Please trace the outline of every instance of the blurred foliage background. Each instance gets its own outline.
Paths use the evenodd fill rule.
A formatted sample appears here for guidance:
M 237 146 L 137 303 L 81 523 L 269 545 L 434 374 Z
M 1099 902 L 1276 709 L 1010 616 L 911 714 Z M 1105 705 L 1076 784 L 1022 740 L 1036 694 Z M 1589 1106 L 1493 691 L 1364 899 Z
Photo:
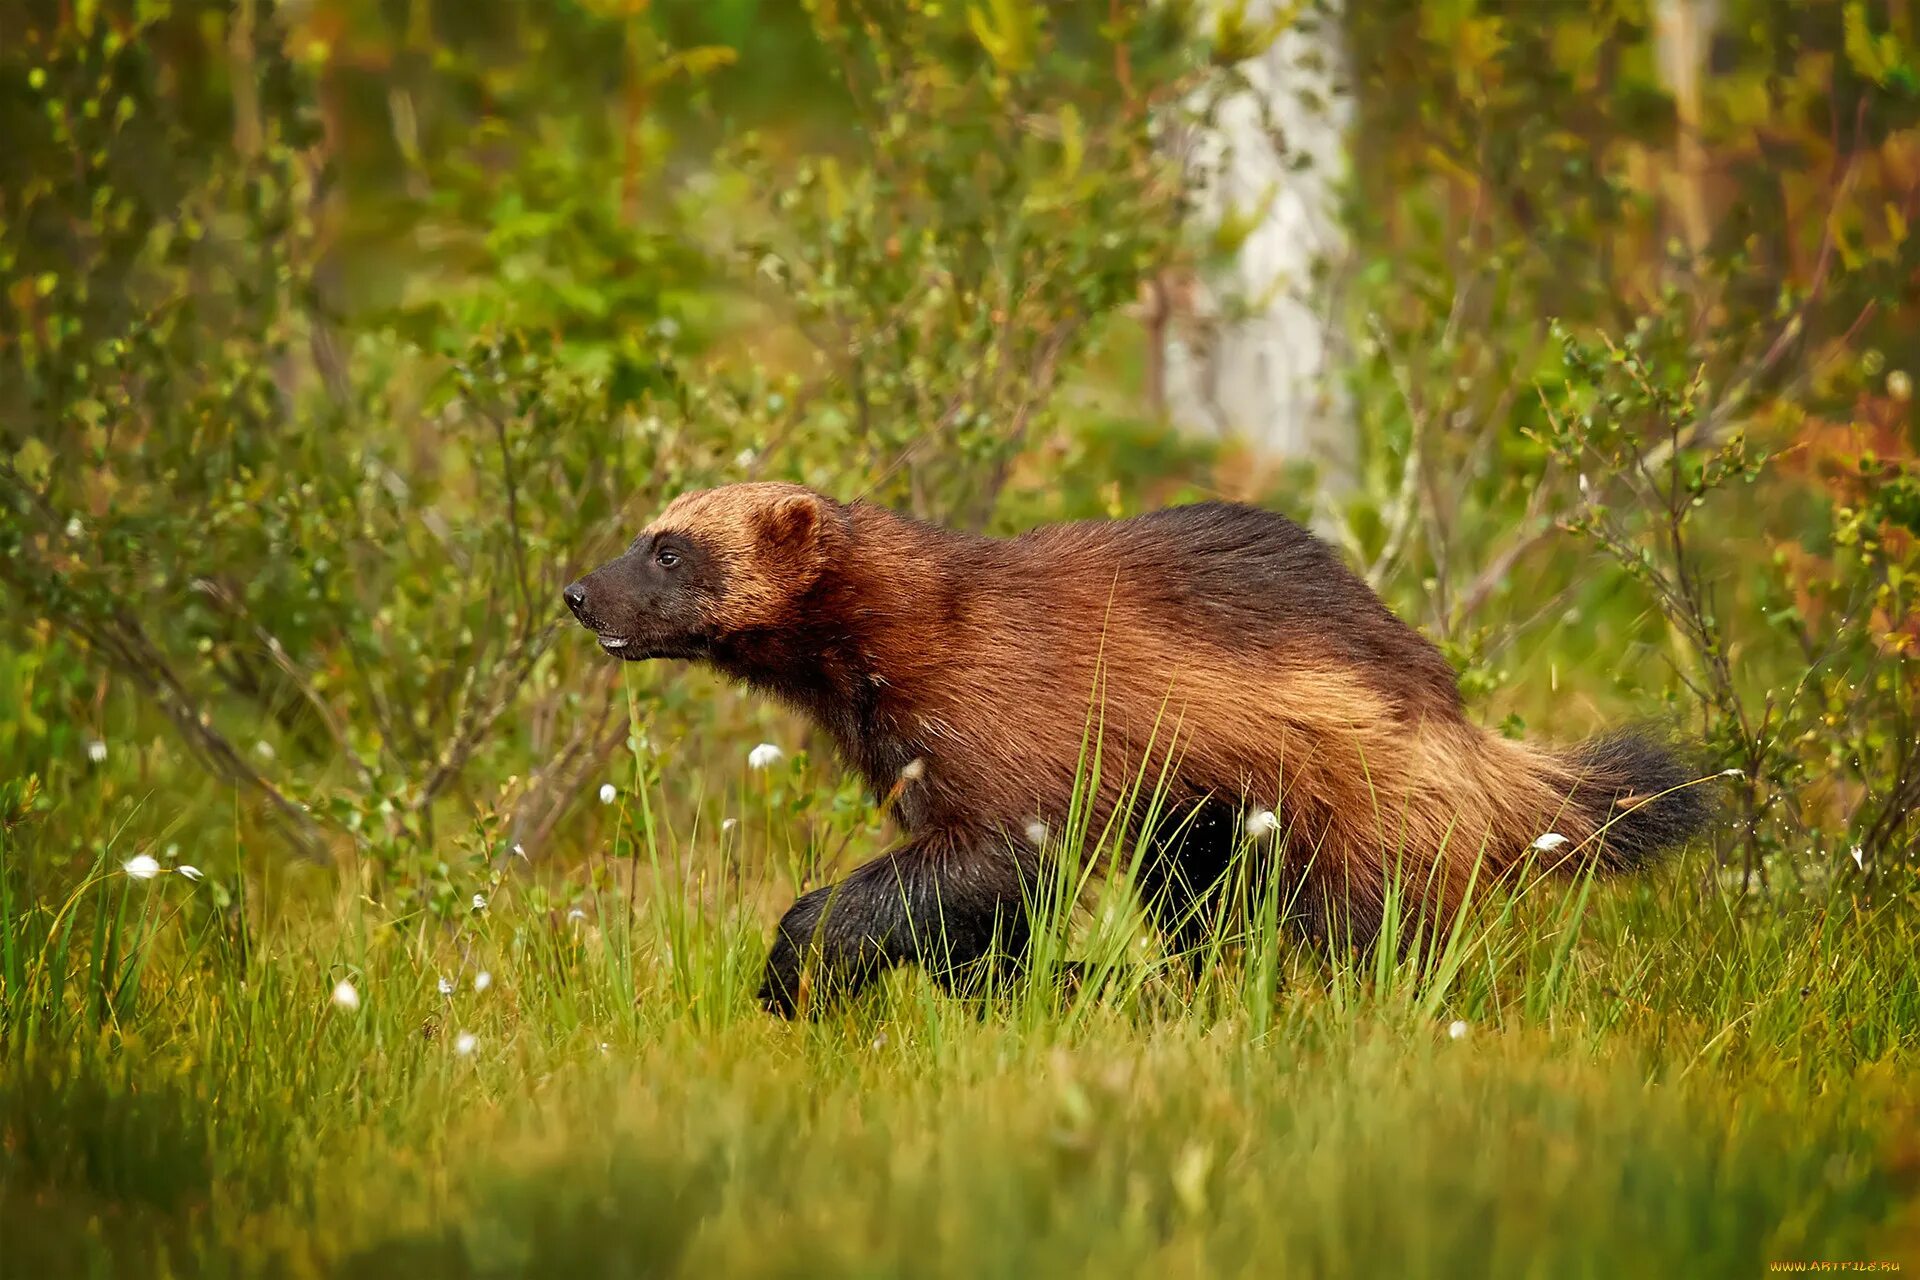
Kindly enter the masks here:
M 878 838 L 880 817 L 780 714 L 694 675 L 614 666 L 564 618 L 556 593 L 681 489 L 750 478 L 785 478 L 991 532 L 1220 494 L 1309 515 L 1318 481 L 1289 460 L 1171 427 L 1154 378 L 1170 298 L 1235 247 L 1231 230 L 1195 234 L 1168 131 L 1198 122 L 1275 25 L 1226 6 L 904 0 L 583 0 L 535 5 L 408 0 L 9 0 L 0 10 L 0 739 L 9 893 L 29 902 L 112 848 L 203 865 L 215 883 L 196 908 L 234 915 L 250 883 L 276 893 L 294 856 L 345 864 L 374 899 L 450 915 L 503 867 L 589 868 L 619 840 L 596 790 L 663 783 L 668 823 L 714 834 L 728 815 L 758 828 L 792 884 Z M 1627 718 L 1666 718 L 1707 743 L 1706 769 L 1739 769 L 1715 861 L 1748 892 L 1912 893 L 1920 778 L 1915 375 L 1920 374 L 1920 21 L 1904 0 L 1726 0 L 1697 66 L 1672 73 L 1649 0 L 1379 0 L 1338 16 L 1357 115 L 1345 209 L 1352 251 L 1330 270 L 1361 479 L 1320 523 L 1399 610 L 1449 650 L 1480 717 L 1562 741 Z M 736 791 L 747 744 L 785 742 L 795 767 L 748 799 Z

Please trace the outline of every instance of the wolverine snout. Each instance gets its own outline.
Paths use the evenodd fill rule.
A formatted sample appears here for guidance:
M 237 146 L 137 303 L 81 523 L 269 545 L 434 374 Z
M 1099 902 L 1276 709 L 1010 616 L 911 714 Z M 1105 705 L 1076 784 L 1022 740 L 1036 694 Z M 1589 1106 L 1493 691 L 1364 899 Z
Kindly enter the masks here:
M 629 661 L 651 658 L 694 658 L 703 654 L 700 602 L 704 579 L 699 552 L 690 545 L 654 538 L 584 575 L 563 589 L 562 598 L 575 619 L 595 635 L 605 652 Z
M 562 597 L 571 613 L 585 628 L 598 632 L 606 629 L 604 620 L 609 611 L 609 596 L 604 583 L 595 585 L 596 572 L 580 578 L 563 589 Z
M 630 637 L 625 633 L 630 627 L 615 620 L 616 616 L 630 611 L 619 598 L 623 594 L 603 580 L 604 568 L 580 578 L 563 589 L 562 597 L 569 610 L 581 625 L 596 634 L 604 648 L 616 653 L 627 647 Z

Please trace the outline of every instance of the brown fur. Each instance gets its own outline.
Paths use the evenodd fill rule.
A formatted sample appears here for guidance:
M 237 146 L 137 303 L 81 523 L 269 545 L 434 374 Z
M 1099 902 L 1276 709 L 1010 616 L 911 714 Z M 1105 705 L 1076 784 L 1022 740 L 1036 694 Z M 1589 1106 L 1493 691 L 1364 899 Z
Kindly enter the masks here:
M 785 699 L 823 724 L 877 795 L 892 795 L 908 842 L 884 861 L 907 897 L 921 889 L 947 903 L 971 893 L 969 874 L 985 875 L 994 929 L 1006 933 L 1007 894 L 1032 871 L 1027 832 L 1036 821 L 1057 832 L 1068 813 L 1086 747 L 1097 743 L 1100 775 L 1090 798 L 1093 830 L 1133 820 L 1127 802 L 1164 784 L 1164 806 L 1185 813 L 1208 805 L 1273 809 L 1284 830 L 1284 858 L 1307 926 L 1365 942 L 1380 926 L 1390 876 L 1400 875 L 1427 908 L 1452 909 L 1476 874 L 1484 881 L 1512 870 L 1547 831 L 1568 837 L 1558 857 L 1615 866 L 1645 853 L 1607 838 L 1615 800 L 1647 782 L 1607 753 L 1561 754 L 1490 736 L 1464 717 L 1449 665 L 1302 529 L 1267 513 L 1218 505 L 1129 520 L 1052 526 L 1006 541 L 947 533 L 866 504 L 839 505 L 794 485 L 739 485 L 676 498 L 635 547 L 668 533 L 691 541 L 714 565 L 701 592 L 702 634 L 676 638 L 725 671 Z M 876 964 L 926 956 L 897 938 L 867 938 Z M 802 902 L 788 922 L 823 931 L 828 904 Z M 895 920 L 881 903 L 846 908 L 863 928 Z M 791 1008 L 794 991 L 771 990 L 770 1002 Z

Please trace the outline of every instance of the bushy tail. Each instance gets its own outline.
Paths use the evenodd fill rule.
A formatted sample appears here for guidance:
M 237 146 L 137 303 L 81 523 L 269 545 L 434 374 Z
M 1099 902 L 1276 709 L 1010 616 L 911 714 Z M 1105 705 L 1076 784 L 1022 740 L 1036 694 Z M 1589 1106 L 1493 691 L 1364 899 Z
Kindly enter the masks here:
M 1565 758 L 1579 779 L 1569 802 L 1587 816 L 1596 835 L 1586 853 L 1602 872 L 1630 872 L 1649 866 L 1662 852 L 1678 846 L 1704 829 L 1713 814 L 1713 789 L 1688 762 L 1684 752 L 1647 734 L 1621 733 L 1590 740 L 1569 752 Z

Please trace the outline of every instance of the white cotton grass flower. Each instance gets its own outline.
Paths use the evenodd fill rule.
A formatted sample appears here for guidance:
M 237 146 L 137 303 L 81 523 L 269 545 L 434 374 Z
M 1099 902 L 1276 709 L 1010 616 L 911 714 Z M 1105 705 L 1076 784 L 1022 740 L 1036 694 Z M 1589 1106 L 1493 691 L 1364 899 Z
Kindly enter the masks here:
M 720 825 L 720 829 L 723 835 L 730 833 L 738 827 L 739 819 L 732 817 L 724 818 Z
M 472 898 L 472 910 L 477 912 L 486 910 L 488 906 L 488 900 L 482 893 L 475 893 Z
M 331 990 L 330 1001 L 334 1007 L 345 1012 L 353 1012 L 359 1009 L 361 1002 L 361 997 L 353 983 L 347 979 L 343 979 Z
M 899 776 L 903 782 L 917 782 L 924 778 L 927 768 L 925 759 L 917 756 L 901 769 Z
M 511 851 L 512 855 L 517 857 L 524 861 L 531 861 L 522 843 L 517 842 L 513 844 Z
M 162 867 L 156 858 L 146 854 L 139 854 L 127 861 L 123 866 L 124 872 L 131 878 L 144 881 L 153 879 L 160 874 Z
M 1450 1040 L 1462 1040 L 1469 1034 L 1470 1028 L 1468 1023 L 1464 1020 L 1453 1020 L 1447 1028 L 1447 1034 Z
M 463 1057 L 472 1055 L 478 1044 L 478 1037 L 475 1033 L 463 1031 L 457 1035 L 454 1044 L 456 1054 Z
M 95 764 L 105 763 L 109 751 L 107 745 L 102 739 L 93 739 L 87 744 L 86 753 L 88 760 Z
M 758 770 L 767 768 L 784 758 L 785 752 L 777 745 L 763 742 L 757 745 L 748 753 L 748 768 Z
M 488 990 L 492 984 L 493 979 L 490 972 L 483 970 L 476 973 L 473 980 L 473 988 L 476 993 Z
M 1039 849 L 1045 845 L 1048 833 L 1045 823 L 1038 819 L 1034 819 L 1025 826 L 1025 835 L 1029 843 Z
M 198 882 L 204 879 L 204 873 L 194 865 L 183 864 L 176 868 L 177 872 L 193 882 Z
M 1248 814 L 1245 821 L 1245 830 L 1248 837 L 1258 838 L 1270 835 L 1278 831 L 1280 826 L 1279 820 L 1274 811 L 1259 807 Z
M 1862 845 L 1854 845 L 1850 851 L 1850 855 L 1859 870 L 1864 871 L 1864 853 Z
M 276 758 L 276 752 L 272 744 L 264 740 L 260 740 L 255 743 L 254 751 L 264 760 L 270 762 Z
M 613 803 L 618 793 L 616 787 L 610 783 L 603 783 L 599 789 L 598 794 L 600 801 L 603 805 L 609 805 Z
M 65 526 L 65 534 L 70 539 L 77 539 L 81 537 L 84 531 L 84 526 L 79 516 L 75 515 L 70 518 Z
M 569 923 L 578 923 L 586 921 L 587 915 L 583 908 L 575 907 L 568 911 L 566 918 Z
M 1546 853 L 1552 853 L 1557 852 L 1567 847 L 1572 843 L 1568 836 L 1556 832 L 1549 832 L 1540 836 L 1529 846 L 1531 850 Z
M 444 997 L 449 997 L 455 992 L 455 984 L 451 978 L 446 976 L 441 976 L 437 982 L 437 989 L 439 994 Z

